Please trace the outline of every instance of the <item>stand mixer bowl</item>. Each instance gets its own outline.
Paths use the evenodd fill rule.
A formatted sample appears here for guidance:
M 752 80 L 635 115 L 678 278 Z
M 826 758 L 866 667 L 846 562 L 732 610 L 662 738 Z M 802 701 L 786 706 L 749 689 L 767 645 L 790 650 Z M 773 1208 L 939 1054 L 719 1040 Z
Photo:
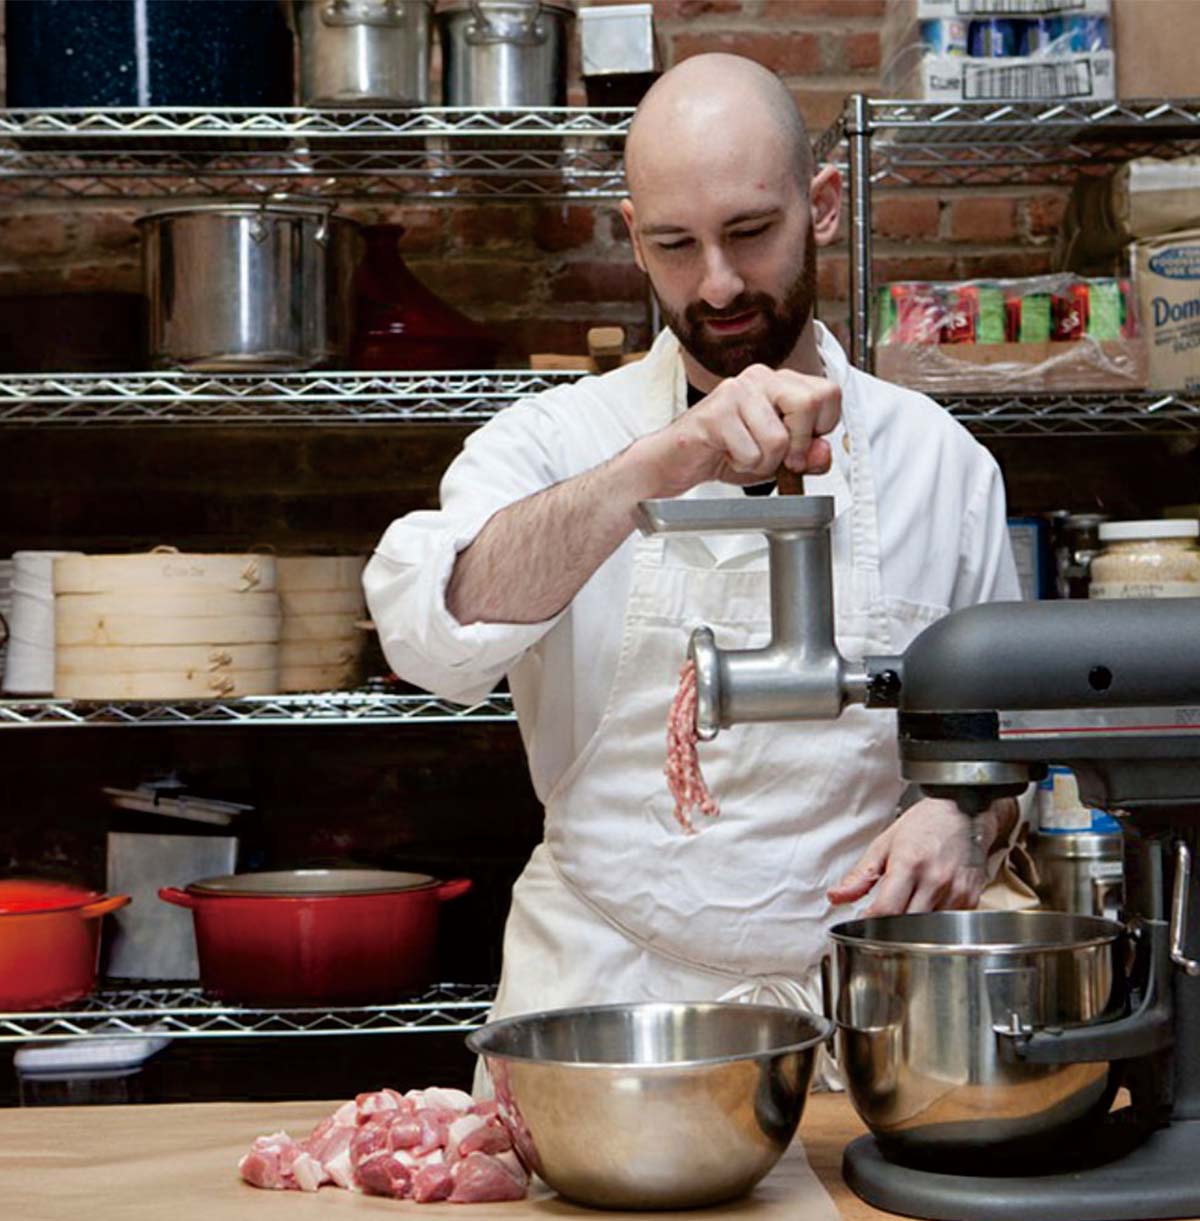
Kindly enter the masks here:
M 1030 1064 L 1002 1056 L 997 1027 L 1052 1028 L 1099 1022 L 1122 1016 L 1127 996 L 1124 963 L 1129 944 L 1122 924 L 1097 918 L 1049 912 L 954 911 L 856 920 L 836 925 L 830 932 L 837 949 L 837 1038 L 839 1057 L 851 1101 L 889 1159 L 956 1169 L 964 1158 L 1043 1153 L 1067 1136 L 1084 1132 L 1108 1111 L 1118 1082 L 1111 1063 Z

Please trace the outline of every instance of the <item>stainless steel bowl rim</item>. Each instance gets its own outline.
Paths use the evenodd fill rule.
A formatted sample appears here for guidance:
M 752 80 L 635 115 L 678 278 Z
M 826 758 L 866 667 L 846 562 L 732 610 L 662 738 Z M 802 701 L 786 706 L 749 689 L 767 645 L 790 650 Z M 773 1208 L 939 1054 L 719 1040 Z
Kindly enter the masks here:
M 584 1069 L 637 1070 L 641 1072 L 670 1072 L 683 1068 L 696 1068 L 745 1061 L 773 1058 L 787 1054 L 807 1051 L 828 1040 L 837 1028 L 832 1020 L 811 1011 L 785 1007 L 713 1001 L 694 1003 L 700 1007 L 802 1015 L 818 1027 L 819 1032 L 802 1041 L 728 1055 L 658 1062 L 594 1060 L 579 1061 L 495 1051 L 480 1045 L 480 1041 L 491 1033 L 545 1018 L 567 1019 L 574 1016 L 613 1012 L 638 1008 L 647 1010 L 676 1007 L 676 1002 L 646 1002 L 642 1004 L 617 1004 L 536 1011 L 517 1015 L 491 1022 L 470 1033 L 465 1040 L 468 1050 L 491 1059 L 522 1063 L 550 1065 L 569 1070 Z
M 514 8 L 514 0 L 436 0 L 435 13 L 452 13 L 470 10 L 475 3 L 484 12 L 493 7 Z M 540 8 L 562 12 L 575 16 L 577 11 L 575 0 L 540 0 Z
M 1099 947 L 1129 934 L 1124 925 L 1098 917 L 1081 916 L 1080 919 L 1108 926 L 1107 930 L 1094 936 L 1068 939 L 1015 940 L 980 943 L 955 943 L 930 941 L 887 939 L 842 933 L 837 930 L 860 921 L 834 926 L 829 933 L 830 938 L 837 943 L 856 948 L 896 953 L 942 955 L 986 956 L 990 954 L 1020 952 L 1048 952 Z
M 302 203 L 293 204 L 280 201 L 263 203 L 222 202 L 190 205 L 178 205 L 146 212 L 135 219 L 135 225 L 167 217 L 206 214 L 223 215 L 233 217 L 252 217 L 267 214 L 286 216 L 302 216 L 331 221 L 359 228 L 359 223 L 335 212 L 336 204 L 325 205 Z

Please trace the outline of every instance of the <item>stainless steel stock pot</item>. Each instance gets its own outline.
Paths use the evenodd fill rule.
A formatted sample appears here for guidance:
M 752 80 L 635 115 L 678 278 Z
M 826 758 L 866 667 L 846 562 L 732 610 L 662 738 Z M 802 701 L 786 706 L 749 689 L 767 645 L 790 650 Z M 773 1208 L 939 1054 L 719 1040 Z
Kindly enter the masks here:
M 1110 1107 L 1117 1077 L 1110 1063 L 1029 1064 L 1002 1054 L 999 1027 L 1040 1029 L 1100 1022 L 1121 1016 L 1126 1002 L 1125 956 L 1129 945 L 1122 924 L 1094 917 L 1035 911 L 949 911 L 849 921 L 831 929 L 837 960 L 837 1045 L 846 1087 L 857 1110 L 885 1150 L 900 1156 L 935 1157 L 1034 1146 L 1098 1119 Z
M 296 370 L 341 363 L 348 351 L 353 311 L 352 283 L 360 239 L 357 225 L 325 207 L 270 203 L 218 203 L 156 210 L 138 219 L 143 238 L 143 274 L 149 309 L 150 357 L 154 367 L 205 371 Z

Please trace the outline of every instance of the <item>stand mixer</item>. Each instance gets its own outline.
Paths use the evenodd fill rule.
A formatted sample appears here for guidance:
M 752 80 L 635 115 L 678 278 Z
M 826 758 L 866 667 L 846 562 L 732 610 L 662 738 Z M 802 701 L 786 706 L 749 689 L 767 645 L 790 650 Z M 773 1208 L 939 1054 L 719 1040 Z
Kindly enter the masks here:
M 928 795 L 953 800 L 968 815 L 978 814 L 998 797 L 1018 794 L 1053 762 L 1073 769 L 1085 804 L 1117 814 L 1124 833 L 1126 888 L 1124 922 L 1134 948 L 1127 1006 L 1121 1017 L 1076 1027 L 1032 1029 L 1017 1019 L 993 1027 L 1000 1054 L 1035 1064 L 1120 1062 L 1132 1105 L 1105 1118 L 1084 1149 L 1061 1148 L 1037 1174 L 1002 1165 L 971 1175 L 890 1159 L 871 1135 L 857 1139 L 844 1152 L 843 1175 L 858 1195 L 882 1209 L 917 1217 L 993 1221 L 1123 1221 L 1200 1216 L 1200 960 L 1200 899 L 1192 861 L 1200 850 L 1200 599 L 985 604 L 951 613 L 922 632 L 901 655 L 847 661 L 834 644 L 830 497 L 782 496 L 768 499 L 683 499 L 643 502 L 638 511 L 643 532 L 763 532 L 769 547 L 772 639 L 760 649 L 724 651 L 706 626 L 695 629 L 688 649 L 697 669 L 697 733 L 704 741 L 737 722 L 834 718 L 850 703 L 897 711 L 902 775 Z

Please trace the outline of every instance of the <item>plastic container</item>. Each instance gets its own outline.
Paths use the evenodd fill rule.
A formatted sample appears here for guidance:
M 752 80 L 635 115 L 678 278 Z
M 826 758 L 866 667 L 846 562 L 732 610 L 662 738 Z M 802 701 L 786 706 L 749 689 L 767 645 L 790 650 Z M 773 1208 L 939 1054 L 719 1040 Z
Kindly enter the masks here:
M 1104 599 L 1186 597 L 1200 596 L 1200 548 L 1196 545 L 1200 532 L 1200 521 L 1185 519 L 1164 519 L 1103 523 L 1098 530 L 1102 551 L 1092 559 L 1089 597 Z
M 171 1043 L 170 1037 L 91 1039 L 49 1045 L 21 1047 L 14 1055 L 14 1067 L 18 1081 L 21 1106 L 126 1104 L 155 1100 L 147 1095 L 143 1073 L 148 1060 Z

